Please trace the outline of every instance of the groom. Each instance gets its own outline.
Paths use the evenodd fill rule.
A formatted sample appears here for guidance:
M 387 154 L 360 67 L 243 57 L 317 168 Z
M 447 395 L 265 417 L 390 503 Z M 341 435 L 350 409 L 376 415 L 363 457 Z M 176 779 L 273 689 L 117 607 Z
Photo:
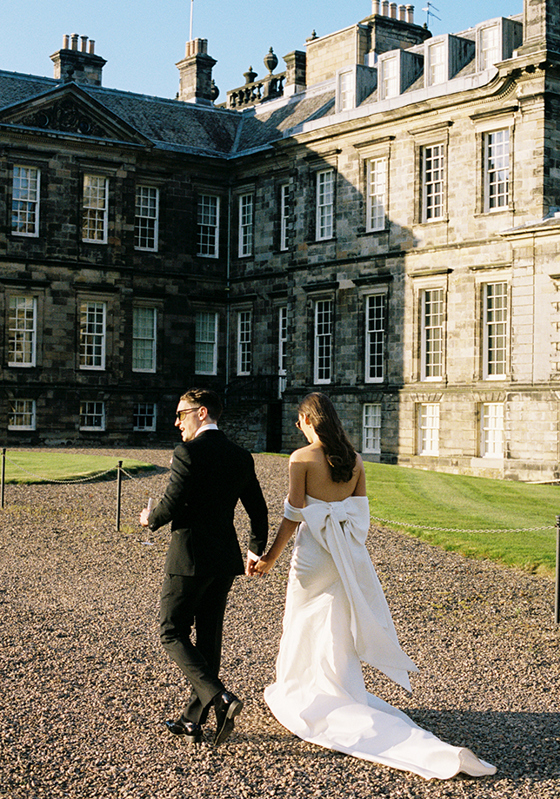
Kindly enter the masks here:
M 249 452 L 231 442 L 216 426 L 222 411 L 221 399 L 212 390 L 193 388 L 182 394 L 177 408 L 175 425 L 180 429 L 183 442 L 174 451 L 169 482 L 163 497 L 153 510 L 142 509 L 139 523 L 154 531 L 171 521 L 172 537 L 166 560 L 160 607 L 160 635 L 163 647 L 187 677 L 191 686 L 191 695 L 179 718 L 165 723 L 171 733 L 184 736 L 187 742 L 195 744 L 202 741 L 202 727 L 212 706 L 215 711 L 217 725 L 214 744 L 219 745 L 232 733 L 235 718 L 242 709 L 243 702 L 226 689 L 219 677 L 223 621 L 228 594 L 235 576 L 244 572 L 244 566 L 233 522 L 234 510 L 239 498 L 251 519 L 251 534 L 248 561 L 255 560 L 263 553 L 267 539 L 267 507 L 255 473 L 253 459 Z M 191 628 L 196 632 L 195 644 L 191 640 Z

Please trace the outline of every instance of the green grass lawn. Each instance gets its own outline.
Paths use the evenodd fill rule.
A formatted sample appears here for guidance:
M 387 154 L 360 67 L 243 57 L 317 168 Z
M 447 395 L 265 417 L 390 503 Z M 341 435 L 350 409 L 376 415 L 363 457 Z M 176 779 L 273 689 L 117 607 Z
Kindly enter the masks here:
M 83 479 L 98 475 L 110 469 L 114 470 L 105 477 L 111 480 L 115 478 L 118 461 L 122 460 L 124 469 L 128 472 L 137 472 L 141 470 L 150 470 L 154 468 L 151 464 L 124 458 L 117 453 L 113 456 L 107 456 L 74 454 L 52 451 L 35 452 L 31 451 L 8 451 L 6 455 L 5 476 L 5 483 L 34 483 Z
M 447 474 L 376 463 L 365 463 L 367 490 L 373 522 L 411 534 L 447 550 L 456 551 L 471 557 L 486 558 L 533 572 L 552 574 L 555 568 L 556 536 L 555 528 L 556 516 L 560 514 L 560 486 L 532 485 L 516 482 Z M 429 528 L 454 528 L 449 531 Z M 543 527 L 550 529 L 529 530 Z

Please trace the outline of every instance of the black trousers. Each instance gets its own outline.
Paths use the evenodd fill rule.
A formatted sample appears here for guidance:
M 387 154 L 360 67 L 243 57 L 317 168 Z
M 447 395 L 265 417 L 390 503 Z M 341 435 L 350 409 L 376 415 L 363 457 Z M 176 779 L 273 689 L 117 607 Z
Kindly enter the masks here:
M 195 577 L 167 574 L 162 587 L 160 609 L 160 637 L 164 649 L 189 680 L 191 687 L 191 695 L 183 710 L 182 716 L 185 721 L 205 723 L 214 696 L 226 689 L 218 677 L 220 668 L 223 622 L 228 594 L 233 582 L 234 576 L 216 577 Z M 195 643 L 190 639 L 194 628 Z

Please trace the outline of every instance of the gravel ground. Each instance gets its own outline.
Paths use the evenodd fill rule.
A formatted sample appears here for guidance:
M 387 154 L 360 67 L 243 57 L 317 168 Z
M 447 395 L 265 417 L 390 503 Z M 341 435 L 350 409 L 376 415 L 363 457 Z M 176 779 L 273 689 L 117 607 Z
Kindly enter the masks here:
M 159 644 L 156 613 L 169 528 L 147 535 L 136 520 L 149 495 L 158 498 L 166 487 L 170 450 L 96 450 L 96 454 L 138 458 L 165 468 L 123 482 L 121 532 L 115 532 L 116 482 L 6 487 L 6 508 L 0 512 L 0 597 L 2 624 L 0 659 L 3 689 L 0 693 L 0 795 L 16 799 L 172 798 L 227 799 L 262 797 L 369 799 L 376 797 L 452 797 L 557 799 L 560 794 L 560 676 L 559 631 L 554 622 L 554 582 L 483 561 L 468 560 L 399 534 L 372 528 L 368 544 L 390 605 L 403 647 L 420 667 L 410 696 L 367 667 L 365 673 L 368 687 L 449 742 L 467 746 L 499 768 L 496 776 L 479 780 L 461 777 L 445 782 L 430 781 L 309 745 L 292 736 L 273 719 L 262 699 L 263 688 L 272 681 L 280 631 L 290 548 L 267 580 L 236 579 L 227 612 L 222 676 L 228 687 L 246 701 L 234 733 L 223 747 L 188 747 L 165 731 L 163 721 L 176 715 L 183 702 L 185 685 L 177 668 L 169 662 Z M 259 454 L 254 459 L 270 510 L 272 530 L 279 522 L 287 486 L 287 460 Z M 239 510 L 238 529 L 243 543 L 247 536 L 247 517 Z

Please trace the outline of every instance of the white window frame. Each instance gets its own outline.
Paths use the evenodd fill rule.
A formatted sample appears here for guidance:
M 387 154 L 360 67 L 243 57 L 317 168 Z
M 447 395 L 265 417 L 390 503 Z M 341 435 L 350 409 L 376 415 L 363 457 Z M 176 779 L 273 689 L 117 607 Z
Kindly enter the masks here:
M 279 398 L 281 398 L 286 388 L 287 366 L 288 319 L 288 307 L 286 305 L 278 307 L 278 368 L 279 384 L 278 388 Z
M 139 373 L 155 373 L 157 370 L 157 309 L 153 307 L 137 305 L 133 307 L 132 364 L 132 371 Z M 149 361 L 149 366 L 137 366 L 140 361 L 145 362 Z M 140 318 L 144 316 L 143 322 Z
M 440 403 L 417 403 L 417 454 L 421 456 L 439 456 L 440 407 Z
M 353 109 L 355 106 L 355 74 L 353 70 L 345 70 L 338 73 L 337 80 L 337 111 L 341 112 Z
M 505 416 L 505 410 L 504 403 L 500 402 L 480 403 L 480 455 L 482 458 L 497 459 L 503 459 L 504 455 L 505 435 L 505 428 L 504 424 Z
M 104 431 L 106 426 L 105 407 L 105 403 L 102 401 L 80 401 L 80 430 L 89 431 Z M 89 424 L 85 421 L 88 417 L 92 421 L 98 418 L 100 419 L 100 424 Z
M 478 47 L 478 70 L 483 71 L 489 69 L 497 63 L 503 60 L 503 33 L 501 24 L 499 22 L 494 24 L 481 27 L 478 31 L 477 43 Z M 489 33 L 494 40 L 488 43 L 488 37 Z
M 448 79 L 448 43 L 446 39 L 427 44 L 428 63 L 427 68 L 428 86 L 444 84 Z
M 381 436 L 382 408 L 381 403 L 363 403 L 362 428 L 362 452 L 370 454 L 381 454 Z
M 252 192 L 239 195 L 239 226 L 238 253 L 239 257 L 247 257 L 253 255 L 253 237 L 254 215 L 254 195 Z
M 369 294 L 365 298 L 365 383 L 382 383 L 385 379 L 385 357 L 387 318 L 387 291 L 381 291 Z
M 135 211 L 135 249 L 141 251 L 158 252 L 159 225 L 159 188 L 150 185 L 138 184 L 136 188 Z
M 316 173 L 316 240 L 320 241 L 332 239 L 334 234 L 334 198 L 335 184 L 334 177 L 335 173 L 333 168 L 321 170 Z
M 483 293 L 483 377 L 487 380 L 501 380 L 507 376 L 508 353 L 508 338 L 509 334 L 508 327 L 509 308 L 508 285 L 507 281 L 485 282 L 482 287 Z
M 82 241 L 90 243 L 106 244 L 108 239 L 108 215 L 109 181 L 107 177 L 88 173 L 83 175 L 83 198 Z
M 217 375 L 218 350 L 218 313 L 211 311 L 198 311 L 195 317 L 195 373 L 203 375 Z M 201 367 L 206 365 L 211 360 L 210 369 L 205 369 Z M 206 357 L 210 351 L 210 358 Z
M 484 149 L 484 209 L 486 213 L 490 213 L 509 210 L 511 200 L 510 193 L 511 183 L 510 179 L 511 165 L 510 145 L 511 141 L 511 132 L 509 127 L 505 127 L 483 133 Z
M 334 317 L 334 303 L 332 298 L 316 299 L 314 310 L 314 384 L 328 384 L 332 383 L 333 361 L 333 339 Z
M 445 340 L 445 295 L 443 287 L 435 287 L 422 289 L 420 299 L 421 347 L 421 381 L 438 381 L 442 379 L 444 374 Z
M 107 303 L 102 301 L 84 300 L 80 303 L 80 333 L 79 356 L 79 370 L 92 370 L 101 371 L 105 370 L 106 360 L 106 333 Z M 93 318 L 89 317 L 93 312 Z
M 27 431 L 36 429 L 36 401 L 33 399 L 22 399 L 19 398 L 11 400 L 11 409 L 8 416 L 8 430 L 14 430 L 18 431 L 25 430 Z M 18 419 L 28 419 L 28 424 L 20 424 L 16 423 Z
M 11 233 L 18 236 L 39 237 L 40 191 L 40 185 L 41 173 L 39 168 L 15 164 L 13 168 L 12 181 L 12 204 Z
M 388 157 L 370 158 L 367 163 L 366 190 L 366 228 L 369 233 L 386 229 L 388 188 Z
M 280 185 L 280 251 L 287 251 L 289 243 L 288 240 L 288 228 L 290 212 L 289 193 L 290 188 L 288 183 Z
M 202 257 L 215 258 L 219 258 L 219 233 L 220 211 L 220 196 L 211 194 L 200 194 L 198 198 L 197 219 L 198 256 Z
M 133 418 L 133 430 L 139 432 L 155 432 L 157 424 L 157 405 L 154 403 L 136 403 Z M 141 417 L 145 420 L 145 424 L 139 424 Z M 151 422 L 147 423 L 149 419 Z
M 380 60 L 379 62 L 381 73 L 381 89 L 382 99 L 388 99 L 400 95 L 400 60 L 397 54 Z
M 427 223 L 443 220 L 445 215 L 446 148 L 443 142 L 421 146 L 421 176 L 422 198 L 422 222 Z
M 31 368 L 36 366 L 37 335 L 37 297 L 23 295 L 10 295 L 8 303 L 8 367 L 14 367 Z
M 242 376 L 251 375 L 252 359 L 252 310 L 243 309 L 238 311 L 237 316 L 237 375 Z

